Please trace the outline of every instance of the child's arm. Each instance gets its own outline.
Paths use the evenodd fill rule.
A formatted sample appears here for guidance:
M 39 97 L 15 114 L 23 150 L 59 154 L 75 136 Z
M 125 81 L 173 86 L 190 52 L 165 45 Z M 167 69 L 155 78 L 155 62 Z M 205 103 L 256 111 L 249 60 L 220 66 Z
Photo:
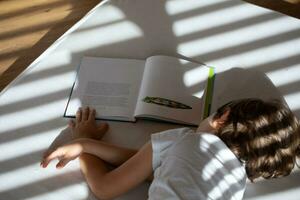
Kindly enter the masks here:
M 85 140 L 86 144 L 81 144 L 81 142 L 75 141 L 69 144 L 63 146 L 59 148 L 53 152 L 43 160 L 42 165 L 44 167 L 46 167 L 50 161 L 57 158 L 60 160 L 56 167 L 60 168 L 64 167 L 69 161 L 74 159 L 80 155 L 80 163 L 82 172 L 84 175 L 88 184 L 93 192 L 98 198 L 103 199 L 108 199 L 113 198 L 122 194 L 133 188 L 145 180 L 152 174 L 152 151 L 151 142 L 147 143 L 134 155 L 130 159 L 125 162 L 119 167 L 109 172 L 104 162 L 104 161 L 92 155 L 85 153 L 91 151 L 94 145 L 87 145 L 89 141 Z M 108 155 L 100 155 L 105 157 Z
M 58 148 L 53 152 L 45 155 L 42 163 L 45 168 L 53 158 L 60 157 L 65 157 L 64 165 L 70 161 L 78 157 L 83 153 L 87 153 L 95 156 L 112 165 L 118 166 L 122 164 L 139 151 L 136 150 L 122 147 L 120 147 L 115 145 L 92 139 L 84 138 L 80 138 Z
M 82 113 L 80 108 L 76 116 L 76 123 L 72 121 L 70 126 L 76 137 L 81 139 L 74 140 L 70 143 L 58 148 L 53 152 L 45 156 L 40 164 L 45 168 L 51 160 L 58 158 L 59 160 L 56 168 L 62 168 L 70 161 L 80 156 L 80 161 L 81 169 L 86 179 L 88 184 L 97 197 L 104 199 L 114 198 L 136 186 L 152 174 L 152 150 L 151 143 L 148 143 L 141 148 L 136 154 L 131 150 L 95 141 L 90 141 L 89 137 L 93 138 L 100 135 L 100 139 L 109 127 L 105 126 L 98 126 L 95 122 L 95 112 L 93 109 L 90 113 L 89 108 L 85 108 Z M 109 161 L 116 164 L 120 164 L 124 162 L 121 166 L 111 171 L 108 171 L 106 164 L 100 157 Z M 98 157 L 83 152 L 89 152 L 99 156 Z M 126 162 L 125 160 L 129 158 Z
M 85 154 L 86 153 L 94 155 L 100 158 L 104 161 L 113 165 L 118 166 L 122 164 L 139 151 L 136 150 L 122 147 L 121 147 L 101 141 L 89 139 L 82 139 L 82 143 Z
M 125 148 L 99 141 L 104 135 L 108 131 L 109 127 L 107 123 L 103 123 L 97 124 L 95 118 L 96 113 L 95 110 L 88 107 L 83 109 L 79 108 L 76 114 L 76 123 L 73 119 L 69 122 L 69 126 L 73 135 L 75 139 L 75 143 L 79 142 L 80 144 L 84 143 L 86 147 L 92 146 L 87 153 L 92 154 L 102 159 L 108 163 L 116 166 L 120 165 L 134 155 L 137 151 L 137 150 Z M 49 153 L 51 152 L 45 152 L 45 158 Z
M 116 197 L 128 191 L 144 181 L 152 174 L 152 150 L 151 143 L 146 143 L 135 155 L 125 162 L 119 167 L 111 171 L 108 171 L 104 164 L 102 160 L 88 154 L 82 154 L 80 157 L 80 163 L 82 172 L 84 175 L 89 186 L 93 192 L 98 198 L 103 199 L 111 199 Z

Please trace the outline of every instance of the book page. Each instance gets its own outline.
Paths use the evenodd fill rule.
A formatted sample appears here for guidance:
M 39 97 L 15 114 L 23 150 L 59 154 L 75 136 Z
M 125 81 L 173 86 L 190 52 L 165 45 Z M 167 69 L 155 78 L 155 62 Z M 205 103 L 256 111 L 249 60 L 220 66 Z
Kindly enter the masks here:
M 140 117 L 148 117 L 166 120 L 175 122 L 198 125 L 201 119 L 202 109 L 202 97 L 205 87 L 208 74 L 208 67 L 202 64 L 190 62 L 177 58 L 165 56 L 152 56 L 147 59 L 145 66 L 145 70 L 142 84 L 135 113 L 135 116 Z
M 217 73 L 215 77 L 214 90 L 212 101 L 211 113 L 216 112 L 218 108 L 232 100 L 247 98 L 259 98 L 267 101 L 275 99 L 279 100 L 286 104 L 285 100 L 278 90 L 274 85 L 270 79 L 262 72 L 252 69 L 232 68 L 232 69 L 219 73 Z
M 145 61 L 140 60 L 122 59 L 106 58 L 84 57 L 81 63 L 71 97 L 64 116 L 75 116 L 77 109 L 81 107 L 89 106 L 96 109 L 97 113 L 96 117 L 104 119 L 114 119 L 134 121 L 134 117 L 133 116 L 137 100 L 139 90 L 144 69 Z

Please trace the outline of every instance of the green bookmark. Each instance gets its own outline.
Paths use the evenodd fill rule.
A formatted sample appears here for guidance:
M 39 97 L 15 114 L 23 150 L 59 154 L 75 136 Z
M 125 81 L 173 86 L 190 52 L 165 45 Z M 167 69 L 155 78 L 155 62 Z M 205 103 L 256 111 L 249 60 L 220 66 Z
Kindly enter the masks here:
M 207 84 L 206 90 L 206 94 L 204 106 L 204 110 L 203 119 L 207 118 L 209 116 L 211 107 L 213 94 L 215 74 L 215 69 L 213 67 L 209 67 L 209 72 Z

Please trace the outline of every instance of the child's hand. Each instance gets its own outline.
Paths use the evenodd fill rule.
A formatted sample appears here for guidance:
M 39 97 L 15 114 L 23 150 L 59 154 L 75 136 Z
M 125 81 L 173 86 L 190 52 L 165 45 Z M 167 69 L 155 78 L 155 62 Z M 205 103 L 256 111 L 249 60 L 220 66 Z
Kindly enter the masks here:
M 69 126 L 71 129 L 73 133 L 75 138 L 88 138 L 100 140 L 104 135 L 107 131 L 109 127 L 107 123 L 102 123 L 98 126 L 95 119 L 96 111 L 93 109 L 88 108 L 90 107 L 86 107 L 86 108 L 82 110 L 83 109 L 79 108 L 76 114 L 76 122 L 72 120 L 69 122 Z
M 48 154 L 44 155 L 43 159 L 40 165 L 45 169 L 52 160 L 57 158 L 59 161 L 57 165 L 56 164 L 56 168 L 62 168 L 70 161 L 75 159 L 80 156 L 80 155 L 83 151 L 83 146 L 81 140 L 74 140 L 74 141 L 70 143 L 65 145 L 58 148 L 54 151 Z

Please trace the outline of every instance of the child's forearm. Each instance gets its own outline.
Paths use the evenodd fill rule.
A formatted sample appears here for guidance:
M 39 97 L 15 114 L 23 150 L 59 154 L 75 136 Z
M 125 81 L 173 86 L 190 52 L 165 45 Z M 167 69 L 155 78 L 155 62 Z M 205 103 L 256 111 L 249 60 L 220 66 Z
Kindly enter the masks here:
M 109 163 L 113 165 L 120 165 L 130 158 L 131 157 L 136 153 L 137 153 L 137 150 L 121 147 L 101 141 L 89 139 L 83 139 L 82 142 L 83 148 L 83 152 L 94 155 Z
M 106 167 L 105 162 L 99 158 L 87 153 L 82 153 L 79 158 L 80 158 L 80 164 L 81 170 L 89 186 L 93 192 L 98 198 L 103 199 L 113 199 L 118 196 L 126 192 L 135 187 L 146 179 L 152 172 L 152 148 L 150 143 L 147 143 L 133 156 L 121 165 L 111 171 Z M 94 144 L 99 143 L 99 146 L 106 146 L 101 143 L 92 141 L 94 142 L 87 141 L 85 146 L 89 146 L 87 147 L 92 149 Z

